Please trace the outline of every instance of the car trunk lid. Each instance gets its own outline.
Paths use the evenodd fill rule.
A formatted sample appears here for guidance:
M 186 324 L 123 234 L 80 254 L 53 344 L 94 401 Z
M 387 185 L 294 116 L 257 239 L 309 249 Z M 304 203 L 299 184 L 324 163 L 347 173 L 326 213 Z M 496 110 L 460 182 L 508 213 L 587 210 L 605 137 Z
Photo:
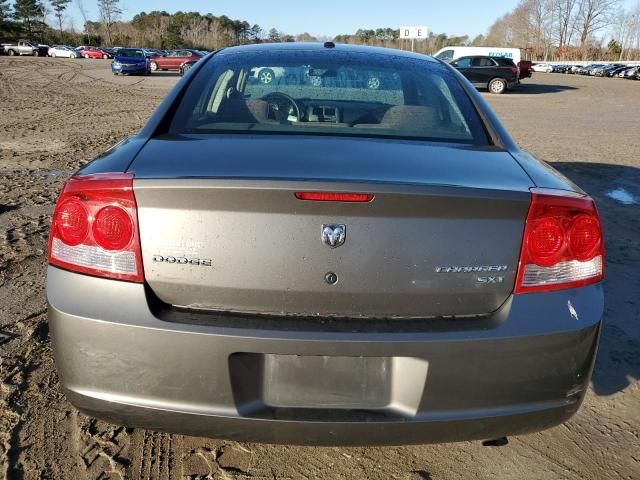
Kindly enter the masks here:
M 198 309 L 252 313 L 362 317 L 424 317 L 486 314 L 498 308 L 512 292 L 526 214 L 529 206 L 531 181 L 507 152 L 414 142 L 342 139 L 231 136 L 163 138 L 150 140 L 133 165 L 146 282 L 161 301 L 176 306 Z M 367 202 L 306 201 L 296 197 L 297 192 L 373 193 L 374 198 Z M 322 230 L 345 228 L 344 243 L 328 241 Z

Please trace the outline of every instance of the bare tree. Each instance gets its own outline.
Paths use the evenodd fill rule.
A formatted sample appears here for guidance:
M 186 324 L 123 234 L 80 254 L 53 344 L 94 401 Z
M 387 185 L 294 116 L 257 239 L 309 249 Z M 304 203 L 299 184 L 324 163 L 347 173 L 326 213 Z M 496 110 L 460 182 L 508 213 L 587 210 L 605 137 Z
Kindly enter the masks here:
M 576 13 L 576 7 L 579 0 L 555 0 L 553 9 L 555 14 L 556 29 L 556 38 L 558 43 L 558 47 L 561 49 L 571 43 L 572 35 L 575 29 Z
M 580 37 L 580 46 L 584 48 L 588 39 L 595 33 L 608 26 L 614 22 L 615 14 L 620 4 L 620 0 L 579 0 L 576 17 L 576 28 Z
M 114 24 L 122 13 L 119 2 L 119 0 L 98 0 L 98 6 L 100 18 L 102 24 L 107 38 L 108 45 L 113 45 L 113 38 L 112 33 Z
M 54 12 L 54 14 L 58 21 L 60 34 L 62 34 L 63 30 L 63 16 L 71 0 L 50 0 L 50 2 Z

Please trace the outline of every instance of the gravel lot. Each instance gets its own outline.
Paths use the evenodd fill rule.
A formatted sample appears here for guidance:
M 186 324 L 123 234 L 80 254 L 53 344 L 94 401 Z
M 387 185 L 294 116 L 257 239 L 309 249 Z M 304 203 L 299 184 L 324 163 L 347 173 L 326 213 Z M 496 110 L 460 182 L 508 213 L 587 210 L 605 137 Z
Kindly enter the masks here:
M 623 189 L 640 203 L 640 82 L 550 74 L 535 74 L 516 92 L 501 96 L 485 95 L 520 145 L 558 168 L 596 198 L 604 220 L 607 244 L 606 321 L 591 389 L 580 412 L 568 424 L 540 433 L 511 439 L 508 446 L 497 448 L 471 443 L 384 448 L 315 448 L 243 444 L 124 428 L 88 418 L 76 412 L 61 394 L 48 337 L 44 283 L 49 217 L 62 182 L 83 163 L 142 126 L 146 118 L 177 79 L 176 75 L 159 73 L 151 77 L 112 77 L 106 61 L 0 57 L 0 478 L 31 479 L 209 478 L 330 479 L 368 478 L 377 479 L 579 479 L 640 478 L 640 219 L 638 203 L 624 204 L 606 195 L 613 190 Z

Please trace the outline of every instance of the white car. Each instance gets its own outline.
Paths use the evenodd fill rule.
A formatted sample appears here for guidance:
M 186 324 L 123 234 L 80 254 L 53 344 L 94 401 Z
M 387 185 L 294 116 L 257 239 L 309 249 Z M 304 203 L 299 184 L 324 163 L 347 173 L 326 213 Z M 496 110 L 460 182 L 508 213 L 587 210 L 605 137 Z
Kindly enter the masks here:
M 77 51 L 70 47 L 64 46 L 53 46 L 48 49 L 48 56 L 54 58 L 58 57 L 67 58 L 80 58 L 80 54 Z
M 553 67 L 549 64 L 545 63 L 537 63 L 539 64 L 534 64 L 531 69 L 535 72 L 540 72 L 549 73 L 553 71 Z

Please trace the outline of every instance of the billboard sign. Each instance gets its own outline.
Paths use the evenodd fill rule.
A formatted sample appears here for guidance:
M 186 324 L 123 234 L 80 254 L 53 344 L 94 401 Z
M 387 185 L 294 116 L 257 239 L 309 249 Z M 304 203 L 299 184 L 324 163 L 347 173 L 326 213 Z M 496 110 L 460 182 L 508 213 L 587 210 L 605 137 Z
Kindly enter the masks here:
M 415 40 L 426 39 L 428 36 L 428 30 L 427 26 L 404 26 L 400 28 L 400 39 L 410 39 Z

